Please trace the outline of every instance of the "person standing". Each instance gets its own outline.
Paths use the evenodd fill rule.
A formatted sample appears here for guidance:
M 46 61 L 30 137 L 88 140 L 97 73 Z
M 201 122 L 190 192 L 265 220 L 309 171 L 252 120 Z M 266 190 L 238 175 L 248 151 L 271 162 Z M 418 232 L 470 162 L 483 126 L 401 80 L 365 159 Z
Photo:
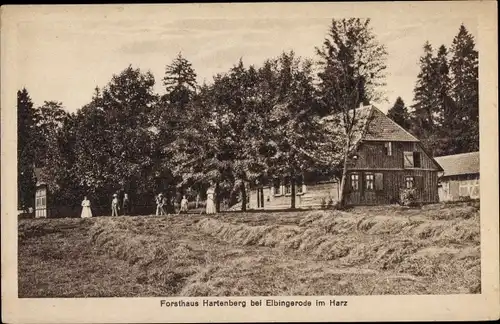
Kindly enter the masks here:
M 212 186 L 207 190 L 206 195 L 207 193 L 206 210 L 206 214 L 215 214 L 216 212 L 215 204 L 214 199 L 215 191 Z
M 127 192 L 126 194 L 125 192 L 123 200 L 123 211 L 124 215 L 130 215 L 130 203 Z
M 185 195 L 184 194 L 180 204 L 180 208 L 179 213 L 187 213 L 188 211 L 188 201 Z
M 159 193 L 156 197 L 156 216 L 160 216 L 161 214 L 162 204 L 162 200 L 163 196 L 162 193 Z
M 84 196 L 84 198 L 81 204 L 82 207 L 81 218 L 91 218 L 92 216 L 92 214 L 90 206 L 91 205 L 89 200 L 88 200 L 86 196 Z
M 111 207 L 112 211 L 112 216 L 118 216 L 119 204 L 118 198 L 116 192 L 113 196 Z
M 167 214 L 166 210 L 168 203 L 166 196 L 162 196 L 161 205 L 161 215 L 166 216 Z

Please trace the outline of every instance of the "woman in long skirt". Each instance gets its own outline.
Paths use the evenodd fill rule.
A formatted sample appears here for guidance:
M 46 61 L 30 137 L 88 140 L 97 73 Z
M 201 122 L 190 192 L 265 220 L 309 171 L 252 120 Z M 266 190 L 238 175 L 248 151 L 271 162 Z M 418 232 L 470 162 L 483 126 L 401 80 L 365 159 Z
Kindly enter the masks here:
M 206 214 L 215 214 L 216 212 L 216 210 L 214 200 L 215 191 L 211 186 L 207 191 L 206 211 Z
M 89 200 L 88 200 L 86 196 L 85 195 L 84 199 L 81 204 L 82 206 L 81 218 L 91 218 L 92 216 L 92 214 L 90 206 L 91 205 Z

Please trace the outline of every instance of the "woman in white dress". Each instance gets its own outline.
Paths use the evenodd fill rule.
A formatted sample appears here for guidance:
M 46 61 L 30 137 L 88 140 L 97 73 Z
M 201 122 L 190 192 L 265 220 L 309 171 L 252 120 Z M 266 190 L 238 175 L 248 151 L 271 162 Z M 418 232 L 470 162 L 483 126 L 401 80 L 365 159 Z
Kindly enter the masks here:
M 215 191 L 212 186 L 207 190 L 206 195 L 207 193 L 206 210 L 206 214 L 215 214 L 216 212 L 216 210 L 214 200 Z
M 86 196 L 84 196 L 84 199 L 81 204 L 82 207 L 81 218 L 91 218 L 92 216 L 92 214 L 90 206 L 91 205 L 89 200 L 88 200 Z

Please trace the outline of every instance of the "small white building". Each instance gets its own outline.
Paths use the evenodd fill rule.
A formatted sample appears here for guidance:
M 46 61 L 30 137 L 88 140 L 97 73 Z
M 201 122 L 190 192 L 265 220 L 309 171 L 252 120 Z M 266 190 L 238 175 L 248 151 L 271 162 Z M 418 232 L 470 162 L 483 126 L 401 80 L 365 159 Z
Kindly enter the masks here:
M 472 152 L 438 157 L 434 158 L 441 166 L 444 170 L 439 176 L 438 192 L 440 201 L 454 201 L 466 198 L 477 199 L 480 197 L 480 179 L 479 152 Z

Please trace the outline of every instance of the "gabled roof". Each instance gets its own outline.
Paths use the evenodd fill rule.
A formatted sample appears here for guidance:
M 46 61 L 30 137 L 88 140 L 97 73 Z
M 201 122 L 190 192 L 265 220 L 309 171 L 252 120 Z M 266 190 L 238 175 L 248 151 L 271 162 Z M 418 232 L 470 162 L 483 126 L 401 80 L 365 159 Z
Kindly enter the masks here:
M 416 142 L 420 142 L 418 139 L 403 128 L 377 108 L 373 106 L 370 106 L 371 114 L 367 123 L 367 128 L 363 140 L 372 141 L 395 141 Z
M 471 174 L 475 174 L 480 172 L 479 159 L 479 152 L 469 152 L 471 153 L 466 153 L 444 156 L 434 158 L 442 167 L 444 171 L 443 176 L 449 176 Z
M 355 114 L 356 124 L 355 122 L 353 135 L 351 143 L 350 151 L 354 152 L 362 141 L 412 142 L 418 143 L 422 149 L 432 160 L 438 170 L 441 171 L 441 167 L 425 149 L 422 145 L 419 139 L 418 139 L 395 122 L 373 105 L 369 105 L 350 110 L 351 117 Z M 343 125 L 342 114 L 335 114 L 323 118 L 323 120 L 330 124 L 329 128 L 335 132 L 335 128 L 339 129 L 338 124 Z M 344 131 L 342 126 L 340 131 Z
M 373 105 L 369 105 L 350 110 L 350 114 L 351 118 L 355 113 L 356 122 L 353 134 L 353 145 L 357 145 L 358 142 L 362 140 L 369 141 L 395 141 L 416 142 L 420 142 L 419 140 L 387 116 L 381 111 Z M 327 116 L 323 119 L 334 124 L 338 121 L 341 125 L 343 122 L 340 114 Z

